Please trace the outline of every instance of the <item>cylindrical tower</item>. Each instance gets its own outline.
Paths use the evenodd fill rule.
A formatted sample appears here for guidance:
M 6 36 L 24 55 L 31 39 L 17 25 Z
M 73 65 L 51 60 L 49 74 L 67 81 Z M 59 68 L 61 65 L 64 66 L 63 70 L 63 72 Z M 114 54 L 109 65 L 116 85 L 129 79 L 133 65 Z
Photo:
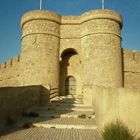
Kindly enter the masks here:
M 58 88 L 59 76 L 59 57 L 60 37 L 60 26 L 61 16 L 51 12 L 40 10 L 36 10 L 26 13 L 22 18 L 21 22 L 22 32 L 23 30 L 22 39 L 22 67 L 21 65 L 22 77 L 21 75 L 23 85 L 42 85 L 47 87 L 50 86 L 53 88 Z
M 83 66 L 83 76 L 82 74 L 83 82 L 84 86 L 88 85 L 95 85 L 107 87 L 121 87 L 123 86 L 122 77 L 122 64 L 121 43 L 121 36 L 122 20 L 121 16 L 117 13 L 113 11 L 109 10 L 96 10 L 85 13 L 81 17 L 82 22 L 81 29 L 82 30 L 81 37 L 82 58 Z

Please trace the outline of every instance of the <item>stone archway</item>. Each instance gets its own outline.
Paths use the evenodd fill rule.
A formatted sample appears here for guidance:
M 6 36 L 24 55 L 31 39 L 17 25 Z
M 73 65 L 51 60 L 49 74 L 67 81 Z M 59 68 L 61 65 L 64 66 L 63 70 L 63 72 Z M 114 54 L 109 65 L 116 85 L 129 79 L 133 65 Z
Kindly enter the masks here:
M 81 94 L 81 74 L 80 76 L 81 68 L 81 62 L 79 56 L 79 55 L 75 49 L 72 49 L 70 48 L 65 50 L 61 53 L 60 57 L 61 55 L 60 68 L 60 86 L 59 84 L 60 90 L 60 95 L 65 95 L 72 94 L 74 95 Z
M 68 76 L 65 81 L 65 95 L 75 95 L 76 93 L 76 80 L 74 76 Z

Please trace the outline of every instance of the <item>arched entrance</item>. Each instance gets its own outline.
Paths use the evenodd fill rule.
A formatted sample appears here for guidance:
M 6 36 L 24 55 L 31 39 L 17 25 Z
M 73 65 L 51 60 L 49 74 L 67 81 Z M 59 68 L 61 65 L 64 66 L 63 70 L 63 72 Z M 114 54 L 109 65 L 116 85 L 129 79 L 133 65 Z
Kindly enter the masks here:
M 75 95 L 76 93 L 76 79 L 72 76 L 70 76 L 66 78 L 65 83 L 65 95 L 70 95 L 68 94 Z
M 81 68 L 81 63 L 78 52 L 75 49 L 69 48 L 65 50 L 59 55 L 61 56 L 60 67 L 60 81 L 59 85 L 60 89 L 60 95 L 67 95 L 71 94 L 73 95 L 77 95 L 82 93 L 81 90 L 81 74 L 80 76 Z

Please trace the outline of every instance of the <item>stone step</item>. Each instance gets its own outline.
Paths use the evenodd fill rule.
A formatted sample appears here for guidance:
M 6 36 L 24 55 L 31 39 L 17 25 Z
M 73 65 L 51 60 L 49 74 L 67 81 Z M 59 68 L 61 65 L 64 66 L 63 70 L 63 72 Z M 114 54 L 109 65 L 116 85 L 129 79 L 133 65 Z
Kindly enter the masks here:
M 50 102 L 52 103 L 56 103 L 63 104 L 68 104 L 66 103 L 71 104 L 83 104 L 83 101 L 75 100 L 54 100 Z
M 46 112 L 44 111 L 40 111 L 36 112 L 40 115 L 38 116 L 44 117 L 46 117 L 59 118 L 57 117 L 62 118 L 77 118 L 81 117 L 90 118 L 95 118 L 95 115 L 90 111 L 51 111 L 51 110 Z
M 59 103 L 55 102 L 57 103 L 51 103 L 45 106 L 59 106 L 64 107 L 62 106 L 75 107 L 91 107 L 89 106 L 88 106 L 82 103 L 81 104 L 79 103 L 80 104 L 75 103 L 71 104 L 72 103 L 67 103 L 63 104 L 65 103 L 61 103 L 57 102 Z
M 33 126 L 36 127 L 48 128 L 52 128 L 63 129 L 95 129 L 93 130 L 97 129 L 97 126 L 96 125 L 90 126 L 92 125 L 68 125 L 54 124 L 47 124 L 41 123 L 43 124 L 39 123 L 34 123 Z
M 70 96 L 72 95 L 69 95 L 65 96 L 56 96 L 53 98 L 57 98 L 70 99 L 83 99 L 83 96 L 76 95 Z
M 55 98 L 68 99 L 83 99 L 83 95 L 68 95 L 64 96 L 56 96 Z
M 47 111 L 50 110 L 50 111 L 52 110 L 52 111 L 92 111 L 92 108 L 91 107 L 85 106 L 84 107 L 69 107 L 69 106 L 62 106 L 62 107 L 58 107 L 58 106 L 48 106 L 48 107 L 42 107 L 38 109 L 38 110 L 40 110 L 40 111 Z M 37 110 L 37 109 L 36 110 Z
M 79 97 L 78 98 L 72 97 L 61 96 L 57 96 L 51 99 L 52 100 L 83 100 L 83 98 Z
M 33 126 L 37 127 L 50 128 L 54 128 L 69 129 L 94 129 L 98 128 L 96 127 L 94 119 L 89 119 L 73 118 L 58 118 L 54 119 L 46 120 L 34 123 L 33 122 Z

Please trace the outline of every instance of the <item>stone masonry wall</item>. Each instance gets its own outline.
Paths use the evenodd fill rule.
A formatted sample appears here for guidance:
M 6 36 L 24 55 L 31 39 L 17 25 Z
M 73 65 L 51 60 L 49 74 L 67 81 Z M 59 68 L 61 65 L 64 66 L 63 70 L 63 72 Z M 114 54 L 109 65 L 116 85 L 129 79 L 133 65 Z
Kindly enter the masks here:
M 19 56 L 17 56 L 13 58 L 4 62 L 5 63 L 0 64 L 0 87 L 16 86 L 20 85 L 19 79 L 20 77 L 20 72 L 19 67 L 20 69 L 21 57 Z
M 0 88 L 0 130 L 5 129 L 3 128 L 7 126 L 12 124 L 11 120 L 12 121 L 16 122 L 17 121 L 21 118 L 22 114 L 23 113 L 24 113 L 33 107 L 38 106 L 40 105 L 42 100 L 41 99 L 41 94 L 42 86 L 23 86 L 21 87 L 6 87 Z
M 81 36 L 80 21 L 81 23 L 80 18 L 80 16 L 75 17 L 73 16 L 62 16 L 61 19 L 60 34 L 61 39 L 60 40 L 60 57 L 64 50 L 69 49 L 67 48 L 72 48 L 76 50 L 80 57 L 81 53 Z
M 130 88 L 140 88 L 140 51 L 135 51 L 127 49 L 123 49 L 123 54 L 124 70 L 124 87 L 128 88 L 132 87 Z
M 59 53 L 60 61 L 60 93 L 61 95 L 65 95 L 65 81 L 68 76 L 74 76 L 76 80 L 76 94 L 82 94 L 82 90 L 81 73 L 81 38 L 80 20 L 80 16 L 62 16 L 61 18 L 60 35 L 60 49 Z M 76 53 L 75 55 L 71 55 L 71 53 Z M 61 57 L 66 54 L 64 53 L 68 54 L 64 57 Z
M 22 81 L 24 85 L 34 85 L 38 84 L 42 85 L 46 87 L 50 86 L 53 88 L 57 88 L 58 90 L 59 78 L 59 58 L 60 38 L 60 24 L 61 16 L 58 15 L 52 12 L 36 10 L 27 13 L 23 16 L 21 22 L 21 26 L 23 31 L 22 38 L 22 56 L 24 60 L 22 65 L 21 67 L 21 71 L 23 71 L 22 76 Z
M 84 66 L 83 71 L 83 77 L 84 85 L 99 85 L 107 87 L 122 87 L 122 69 L 121 42 L 121 38 L 120 36 L 122 24 L 122 19 L 120 15 L 112 11 L 108 10 L 103 10 L 105 11 L 99 10 L 95 10 L 93 11 L 88 13 L 88 12 L 82 15 L 82 19 L 81 32 L 82 37 L 81 41 L 82 55 L 82 62 Z
M 95 109 L 96 119 L 97 125 L 102 128 L 107 124 L 115 121 L 118 119 L 124 122 L 130 128 L 133 130 L 134 130 L 139 133 L 140 131 L 140 119 L 139 121 L 140 115 L 139 109 L 140 103 L 140 89 L 124 88 L 110 88 L 100 87 L 94 86 L 93 91 L 94 94 L 93 99 L 94 99 L 93 104 L 93 108 Z

